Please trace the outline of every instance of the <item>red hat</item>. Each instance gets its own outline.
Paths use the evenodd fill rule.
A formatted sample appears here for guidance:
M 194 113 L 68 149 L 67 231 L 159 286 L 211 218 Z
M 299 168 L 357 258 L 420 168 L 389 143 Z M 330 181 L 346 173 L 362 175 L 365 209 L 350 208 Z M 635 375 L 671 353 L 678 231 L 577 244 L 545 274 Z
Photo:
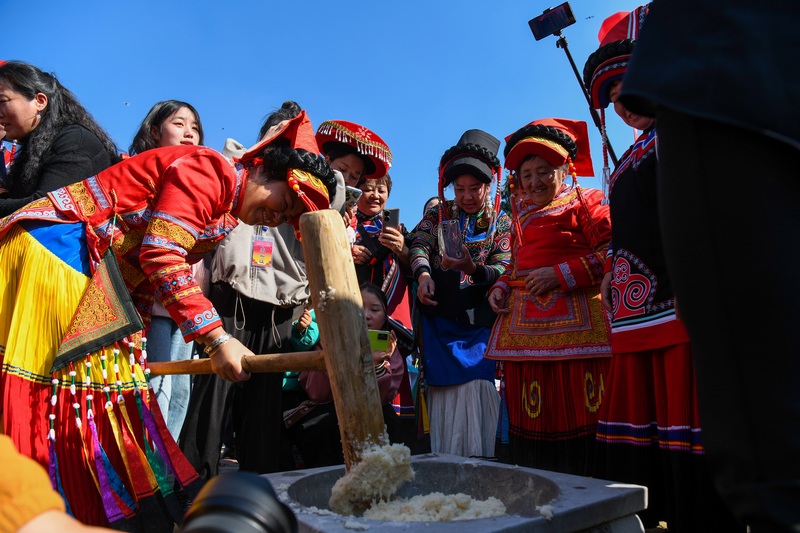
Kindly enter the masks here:
M 263 164 L 262 153 L 267 146 L 278 139 L 286 139 L 292 149 L 302 149 L 315 154 L 320 154 L 314 135 L 312 126 L 305 111 L 301 111 L 296 117 L 278 124 L 269 129 L 259 142 L 248 150 L 239 158 L 235 160 L 247 168 Z M 286 178 L 287 182 L 298 195 L 307 207 L 307 211 L 313 211 L 330 208 L 330 199 L 327 187 L 318 177 L 302 169 L 288 168 Z M 296 220 L 291 221 L 295 226 Z
M 610 91 L 614 83 L 622 79 L 631 57 L 634 44 L 648 11 L 647 6 L 641 6 L 630 12 L 619 12 L 610 16 L 602 23 L 598 36 L 601 45 L 599 49 L 589 56 L 584 67 L 583 80 L 589 92 L 592 104 L 595 109 L 604 109 L 610 104 Z
M 559 118 L 547 118 L 533 121 L 505 138 L 506 146 L 504 151 L 505 159 L 505 167 L 513 171 L 517 170 L 527 156 L 532 155 L 537 155 L 543 158 L 551 165 L 559 168 L 571 160 L 576 176 L 594 176 L 589 144 L 588 129 L 586 122 Z
M 392 154 L 388 146 L 379 136 L 369 129 L 356 123 L 338 120 L 329 120 L 321 123 L 317 131 L 316 140 L 324 155 L 335 147 L 336 143 L 343 144 L 352 147 L 365 163 L 363 178 L 372 179 L 380 178 L 386 175 L 392 164 Z
M 602 46 L 614 41 L 629 39 L 636 40 L 648 11 L 648 6 L 640 6 L 629 12 L 619 12 L 607 17 L 601 25 L 598 35 L 598 40 Z

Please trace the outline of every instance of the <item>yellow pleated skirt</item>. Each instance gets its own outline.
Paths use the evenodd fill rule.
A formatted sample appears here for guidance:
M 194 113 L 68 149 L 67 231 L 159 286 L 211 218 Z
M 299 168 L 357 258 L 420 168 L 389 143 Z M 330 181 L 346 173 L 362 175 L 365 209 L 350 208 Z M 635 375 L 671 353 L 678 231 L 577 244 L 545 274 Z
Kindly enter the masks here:
M 161 502 L 172 492 L 172 481 L 176 479 L 184 486 L 196 481 L 196 475 L 167 432 L 155 399 L 150 397 L 146 377 L 139 360 L 142 351 L 124 341 L 98 350 L 54 373 L 50 373 L 56 355 L 90 279 L 57 256 L 17 223 L 0 241 L 0 407 L 3 417 L 3 429 L 21 453 L 35 459 L 49 472 L 54 488 L 62 494 L 71 513 L 84 523 L 102 525 L 141 520 L 143 511 L 153 512 L 152 499 Z M 163 519 L 146 518 L 151 522 L 162 522 L 165 532 L 173 520 L 165 510 Z

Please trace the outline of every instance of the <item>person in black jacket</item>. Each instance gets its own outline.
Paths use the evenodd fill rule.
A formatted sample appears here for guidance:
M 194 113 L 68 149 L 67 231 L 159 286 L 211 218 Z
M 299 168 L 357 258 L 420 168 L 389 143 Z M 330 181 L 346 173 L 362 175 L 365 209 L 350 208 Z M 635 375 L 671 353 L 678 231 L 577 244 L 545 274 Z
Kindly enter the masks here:
M 800 71 L 796 52 L 800 46 L 800 4 L 783 0 L 654 0 L 624 76 L 620 102 L 637 115 L 657 116 L 658 162 L 657 183 L 660 223 L 668 271 L 693 348 L 706 457 L 721 496 L 752 533 L 800 530 L 800 404 L 796 381 L 800 368 L 800 338 L 796 333 L 800 314 L 797 270 L 800 254 L 796 236 L 800 230 L 800 188 L 795 167 L 800 156 Z
M 118 161 L 116 146 L 108 135 L 79 102 L 76 97 L 53 76 L 27 63 L 10 61 L 0 66 L 0 122 L 5 130 L 5 139 L 19 142 L 21 147 L 7 174 L 0 198 L 0 217 L 6 216 L 51 191 L 95 175 Z

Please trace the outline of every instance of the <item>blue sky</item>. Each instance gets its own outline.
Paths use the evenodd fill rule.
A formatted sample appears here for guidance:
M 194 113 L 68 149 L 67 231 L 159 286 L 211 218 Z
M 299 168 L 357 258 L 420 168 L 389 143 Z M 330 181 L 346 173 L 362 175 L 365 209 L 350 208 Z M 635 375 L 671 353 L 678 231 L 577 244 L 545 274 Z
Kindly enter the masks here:
M 388 207 L 400 207 L 402 222 L 411 227 L 420 219 L 423 202 L 436 193 L 438 161 L 445 150 L 455 144 L 463 131 L 478 127 L 501 139 L 536 118 L 557 117 L 585 120 L 589 125 L 596 176 L 601 175 L 602 155 L 599 133 L 593 125 L 587 104 L 563 50 L 556 47 L 556 37 L 535 41 L 526 22 L 559 2 L 500 0 L 496 2 L 438 0 L 399 2 L 368 0 L 210 2 L 206 0 L 92 0 L 79 3 L 45 0 L 37 3 L 37 9 L 4 25 L 0 58 L 27 61 L 57 75 L 114 138 L 119 148 L 126 151 L 144 114 L 158 100 L 177 99 L 192 103 L 202 116 L 207 145 L 220 150 L 227 136 L 251 146 L 264 117 L 288 99 L 296 100 L 308 113 L 315 127 L 324 120 L 339 119 L 360 123 L 376 131 L 389 145 L 395 158 L 391 173 L 394 184 Z M 604 18 L 617 11 L 629 11 L 644 3 L 639 0 L 572 0 L 576 23 L 563 32 L 580 73 L 588 55 L 598 47 L 597 32 Z M 608 109 L 609 136 L 618 156 L 633 142 L 633 133 Z M 23 4 L 0 0 L 7 13 L 27 11 Z M 599 187 L 599 180 L 582 178 L 583 186 Z

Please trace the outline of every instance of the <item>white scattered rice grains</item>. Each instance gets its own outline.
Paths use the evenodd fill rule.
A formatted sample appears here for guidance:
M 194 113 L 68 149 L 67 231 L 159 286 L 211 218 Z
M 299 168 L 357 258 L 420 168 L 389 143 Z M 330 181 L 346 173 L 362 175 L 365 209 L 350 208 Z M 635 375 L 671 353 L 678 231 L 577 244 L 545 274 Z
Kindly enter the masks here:
M 500 516 L 506 514 L 506 508 L 499 499 L 491 497 L 484 501 L 476 500 L 465 494 L 446 495 L 439 492 L 415 496 L 409 499 L 389 500 L 402 484 L 414 478 L 410 457 L 410 449 L 400 444 L 387 445 L 383 439 L 384 445 L 371 444 L 360 454 L 361 460 L 352 466 L 349 472 L 335 483 L 329 503 L 331 509 L 338 514 L 347 516 L 362 513 L 365 519 L 400 522 L 419 521 L 441 521 L 462 520 Z

